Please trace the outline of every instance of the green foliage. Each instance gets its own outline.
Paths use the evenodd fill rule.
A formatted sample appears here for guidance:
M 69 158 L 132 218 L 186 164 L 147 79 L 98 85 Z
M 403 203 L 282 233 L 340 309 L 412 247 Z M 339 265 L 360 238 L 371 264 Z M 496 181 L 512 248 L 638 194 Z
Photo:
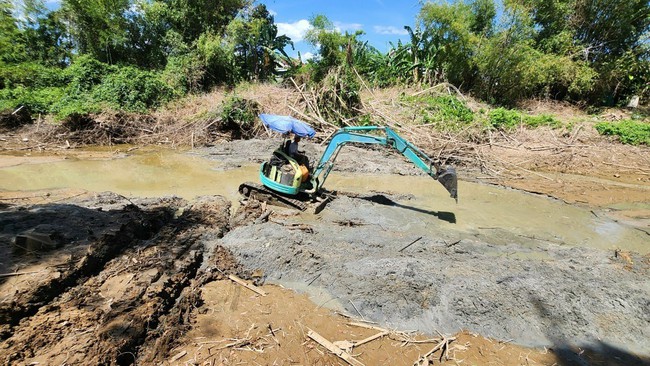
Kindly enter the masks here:
M 6 63 L 20 62 L 25 61 L 27 57 L 21 33 L 18 27 L 17 21 L 13 17 L 14 8 L 11 1 L 5 0 L 0 0 L 0 67 L 4 67 Z
M 422 117 L 422 123 L 436 123 L 439 128 L 446 130 L 456 130 L 470 123 L 474 120 L 474 113 L 461 101 L 456 97 L 452 95 L 440 95 L 436 96 L 426 96 L 404 97 L 405 101 L 412 103 L 421 109 Z
M 23 105 L 33 113 L 55 113 L 60 119 L 72 114 L 81 114 L 98 112 L 106 108 L 136 112 L 143 112 L 161 105 L 174 96 L 173 90 L 162 80 L 160 74 L 128 66 L 122 67 L 108 65 L 86 56 L 82 56 L 67 69 L 47 68 L 41 65 L 24 63 L 16 65 L 10 70 L 22 70 L 22 73 L 13 73 L 12 87 L 0 89 L 0 106 L 5 109 L 11 109 Z
M 231 96 L 223 102 L 220 122 L 218 126 L 219 130 L 224 131 L 230 131 L 233 137 L 234 138 L 251 137 L 253 134 L 254 126 L 260 112 L 260 108 L 257 102 L 235 96 Z
M 205 73 L 205 64 L 197 53 L 191 52 L 186 54 L 171 56 L 168 59 L 167 65 L 162 73 L 162 79 L 179 94 L 199 92 L 203 87 L 203 81 Z
M 131 5 L 131 0 L 64 0 L 62 4 L 63 17 L 70 26 L 70 30 L 75 40 L 76 46 L 82 54 L 87 54 L 100 61 L 108 63 L 120 62 L 128 57 L 126 47 L 128 22 L 126 15 Z
M 50 113 L 50 107 L 60 99 L 64 94 L 64 89 L 60 87 L 49 87 L 37 89 L 21 87 L 17 87 L 12 89 L 0 89 L 0 111 L 9 110 L 14 110 L 21 106 L 25 107 L 32 113 Z
M 488 125 L 493 128 L 504 130 L 510 130 L 523 125 L 533 129 L 541 126 L 549 126 L 555 128 L 561 127 L 561 122 L 551 115 L 527 115 L 515 110 L 500 108 L 492 109 L 488 114 Z
M 242 16 L 236 18 L 228 25 L 226 33 L 232 49 L 240 69 L 245 80 L 258 80 L 263 81 L 270 80 L 280 72 L 276 71 L 284 64 L 290 64 L 290 59 L 283 49 L 289 45 L 294 45 L 286 35 L 277 36 L 278 30 L 273 17 L 268 11 L 265 5 L 259 4 L 253 8 L 247 9 Z
M 541 115 L 534 115 L 536 116 L 529 115 L 524 117 L 524 124 L 530 128 L 534 128 L 542 126 L 547 126 L 555 128 L 561 127 L 561 122 L 554 117 L 550 115 L 543 114 Z
M 311 77 L 314 82 L 321 82 L 332 71 L 342 66 L 353 67 L 355 62 L 354 59 L 354 48 L 361 44 L 357 39 L 364 32 L 358 31 L 353 34 L 346 32 L 342 34 L 336 31 L 332 22 L 325 16 L 321 14 L 313 16 L 310 20 L 312 27 L 306 34 L 305 39 L 313 46 L 318 48 L 319 54 L 318 58 L 311 61 L 313 73 Z
M 94 88 L 92 92 L 92 98 L 97 101 L 106 102 L 111 108 L 134 112 L 146 112 L 148 109 L 156 107 L 169 100 L 173 96 L 173 91 L 160 79 L 159 75 L 154 73 L 127 66 L 119 68 L 114 72 L 107 75 L 103 78 L 101 84 Z
M 43 0 L 23 0 L 21 10 L 23 15 L 19 21 L 22 33 L 21 35 L 25 45 L 25 52 L 28 60 L 50 66 L 65 67 L 69 61 L 72 55 L 73 47 L 72 41 L 68 35 L 68 28 L 63 18 L 61 10 L 52 11 L 48 11 Z
M 0 69 L 0 88 L 27 87 L 33 87 L 40 88 L 53 86 L 62 86 L 66 84 L 67 80 L 65 71 L 57 67 L 50 67 L 34 62 L 24 62 L 22 63 L 6 65 Z
M 69 88 L 72 93 L 83 93 L 91 91 L 96 86 L 100 84 L 104 76 L 114 71 L 115 68 L 92 57 L 87 55 L 78 57 L 71 66 L 65 70 L 70 81 Z
M 205 68 L 201 82 L 205 86 L 215 85 L 220 83 L 235 84 L 240 75 L 240 67 L 235 58 L 235 49 L 230 45 L 224 42 L 222 37 L 209 33 L 203 33 L 196 42 L 196 53 L 200 61 L 200 64 L 196 63 L 193 67 L 199 70 L 202 69 L 201 65 Z M 191 73 L 193 69 L 189 68 L 185 71 Z
M 650 123 L 630 120 L 625 120 L 617 122 L 600 122 L 595 125 L 596 130 L 602 135 L 609 135 L 618 136 L 620 141 L 625 144 L 639 145 L 640 144 L 650 145 Z
M 514 128 L 518 126 L 522 123 L 522 115 L 518 111 L 502 108 L 492 109 L 488 114 L 488 122 L 490 126 L 499 129 L 505 130 Z
M 165 23 L 169 24 L 174 31 L 181 35 L 184 42 L 190 45 L 204 33 L 222 34 L 229 22 L 234 19 L 238 12 L 246 6 L 249 2 L 248 0 L 213 0 L 209 1 L 203 0 L 159 0 L 166 5 Z

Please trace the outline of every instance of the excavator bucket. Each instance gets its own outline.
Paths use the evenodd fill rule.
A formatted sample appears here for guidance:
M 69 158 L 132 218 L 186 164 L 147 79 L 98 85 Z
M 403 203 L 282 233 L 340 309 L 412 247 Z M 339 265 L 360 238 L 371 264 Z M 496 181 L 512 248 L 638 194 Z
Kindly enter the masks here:
M 445 188 L 449 192 L 451 197 L 455 199 L 458 203 L 457 186 L 457 175 L 455 170 L 452 166 L 448 166 L 445 168 L 440 168 L 439 173 L 437 179 Z

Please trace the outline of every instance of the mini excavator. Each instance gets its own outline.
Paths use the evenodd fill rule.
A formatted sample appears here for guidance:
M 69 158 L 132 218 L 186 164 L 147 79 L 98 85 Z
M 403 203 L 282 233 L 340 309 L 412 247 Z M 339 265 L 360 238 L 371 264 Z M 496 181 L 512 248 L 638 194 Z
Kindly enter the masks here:
M 262 163 L 259 173 L 260 184 L 247 182 L 240 185 L 239 191 L 242 195 L 271 203 L 303 210 L 307 210 L 310 206 L 310 202 L 315 203 L 314 212 L 318 213 L 334 195 L 322 188 L 342 147 L 349 143 L 360 144 L 376 144 L 391 147 L 407 158 L 416 166 L 421 169 L 428 175 L 442 184 L 443 186 L 457 202 L 457 175 L 455 169 L 450 166 L 443 168 L 415 146 L 401 137 L 389 127 L 364 126 L 342 128 L 333 134 L 317 165 L 309 170 L 302 166 L 281 147 L 274 151 L 271 160 Z

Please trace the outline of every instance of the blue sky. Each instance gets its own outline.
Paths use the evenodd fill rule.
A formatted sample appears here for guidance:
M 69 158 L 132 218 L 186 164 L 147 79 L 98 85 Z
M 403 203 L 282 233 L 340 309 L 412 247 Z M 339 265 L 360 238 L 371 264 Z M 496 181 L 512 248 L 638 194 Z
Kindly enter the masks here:
M 335 26 L 340 32 L 361 30 L 366 33 L 360 39 L 368 42 L 382 52 L 387 52 L 390 47 L 389 42 L 397 43 L 398 39 L 406 41 L 408 37 L 404 28 L 405 24 L 413 27 L 417 15 L 421 7 L 419 1 L 415 0 L 290 0 L 260 0 L 274 16 L 279 32 L 288 35 L 294 42 L 296 51 L 300 51 L 304 59 L 317 52 L 302 39 L 308 28 L 308 21 L 313 15 L 324 14 Z M 289 54 L 293 55 L 291 51 L 287 50 Z

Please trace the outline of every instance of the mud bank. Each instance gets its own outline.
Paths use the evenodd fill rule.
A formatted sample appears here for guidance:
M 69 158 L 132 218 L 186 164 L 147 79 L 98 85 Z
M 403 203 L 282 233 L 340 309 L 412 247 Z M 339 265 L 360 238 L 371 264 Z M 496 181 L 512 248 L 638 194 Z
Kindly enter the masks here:
M 206 238 L 213 241 L 228 229 L 230 203 L 221 197 L 205 197 L 189 202 L 176 198 L 138 200 L 108 193 L 59 204 L 4 207 L 0 213 L 4 275 L 0 283 L 0 314 L 3 326 L 0 347 L 0 361 L 4 364 L 127 364 L 152 362 L 168 351 L 170 337 L 189 325 L 188 315 L 200 294 L 199 286 L 208 279 L 220 276 L 215 267 L 199 269 L 209 260 L 228 271 L 238 268 L 230 257 L 222 253 L 216 261 L 213 257 L 215 248 L 205 244 Z M 15 237 L 27 233 L 55 239 L 53 246 L 48 248 L 17 248 Z

